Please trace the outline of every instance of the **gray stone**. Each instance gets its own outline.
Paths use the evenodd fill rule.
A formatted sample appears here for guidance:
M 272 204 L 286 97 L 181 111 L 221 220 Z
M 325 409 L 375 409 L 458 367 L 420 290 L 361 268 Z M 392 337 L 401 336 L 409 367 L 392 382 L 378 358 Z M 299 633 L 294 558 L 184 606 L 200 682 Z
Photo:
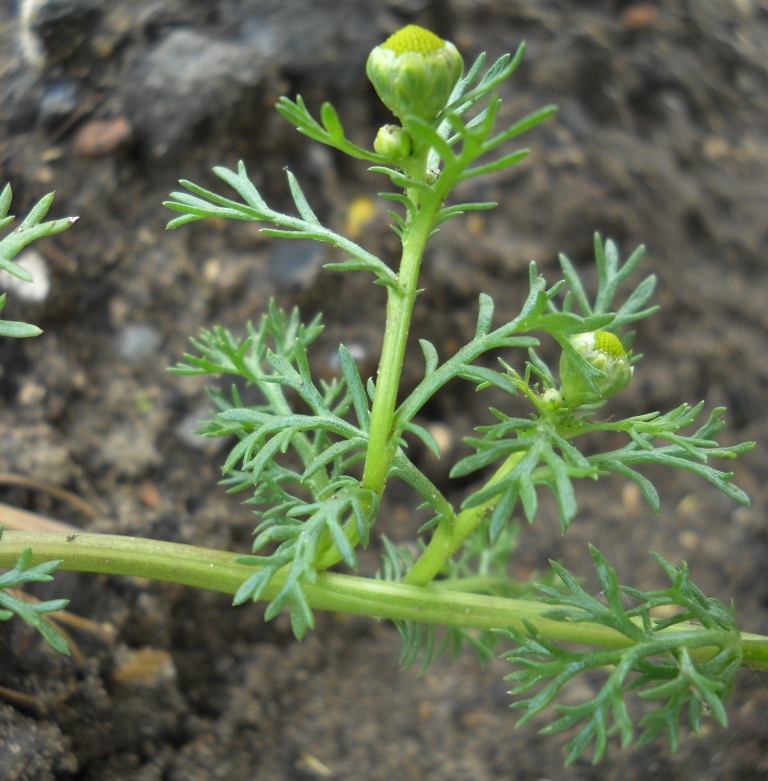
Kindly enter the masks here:
M 162 341 L 162 336 L 156 328 L 147 324 L 132 324 L 124 327 L 118 337 L 118 350 L 121 357 L 127 362 L 134 365 L 143 363 L 155 355 Z
M 318 242 L 309 240 L 285 240 L 277 243 L 270 258 L 270 274 L 278 289 L 293 289 L 305 287 L 313 281 L 320 271 L 326 256 L 326 246 Z
M 201 427 L 201 425 L 212 417 L 211 405 L 205 404 L 197 407 L 183 417 L 176 425 L 174 429 L 174 434 L 183 444 L 192 449 L 201 450 L 211 455 L 222 449 L 231 439 L 230 437 L 207 438 L 197 433 Z
M 77 105 L 77 87 L 73 82 L 66 80 L 57 80 L 50 84 L 45 91 L 40 102 L 39 115 L 42 120 L 54 120 L 67 117 L 74 111 Z
M 206 119 L 218 120 L 257 86 L 261 80 L 260 58 L 258 52 L 230 41 L 216 40 L 190 30 L 176 30 L 163 40 L 133 72 L 129 73 L 126 85 L 128 113 L 147 145 L 151 156 L 162 157 Z
M 231 10 L 237 15 L 231 21 L 238 24 L 242 43 L 269 60 L 270 64 L 307 77 L 312 83 L 332 86 L 338 89 L 352 89 L 364 83 L 363 66 L 371 49 L 381 41 L 382 32 L 375 16 L 372 18 L 370 5 L 359 0 L 246 0 Z

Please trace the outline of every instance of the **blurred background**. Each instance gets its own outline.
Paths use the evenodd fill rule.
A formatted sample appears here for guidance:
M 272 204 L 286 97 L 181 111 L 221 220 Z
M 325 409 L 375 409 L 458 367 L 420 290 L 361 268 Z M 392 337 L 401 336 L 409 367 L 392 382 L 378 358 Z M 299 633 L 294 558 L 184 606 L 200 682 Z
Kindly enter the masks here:
M 648 248 L 644 271 L 657 274 L 660 314 L 639 327 L 634 347 L 645 355 L 632 384 L 605 411 L 619 415 L 671 409 L 685 402 L 728 407 L 726 441 L 758 440 L 758 449 L 735 464 L 735 479 L 753 498 L 752 508 L 740 508 L 692 476 L 647 472 L 660 485 L 662 515 L 653 516 L 634 487 L 614 478 L 579 487 L 580 514 L 563 539 L 553 502 L 542 496 L 542 519 L 524 529 L 509 571 L 526 578 L 556 558 L 595 586 L 586 543 L 596 543 L 629 586 L 660 589 L 665 579 L 646 551 L 689 562 L 694 580 L 710 596 L 734 601 L 744 630 L 768 633 L 768 535 L 766 526 L 768 329 L 768 210 L 768 2 L 764 0 L 670 0 L 654 3 L 584 0 L 18 0 L 0 5 L 0 179 L 14 187 L 13 214 L 22 215 L 46 192 L 57 191 L 51 216 L 80 215 L 73 229 L 32 246 L 23 256 L 39 284 L 11 287 L 5 316 L 43 326 L 42 338 L 0 343 L 0 469 L 76 493 L 93 507 L 92 517 L 49 492 L 0 483 L 0 500 L 92 530 L 248 551 L 255 518 L 217 485 L 226 442 L 203 440 L 191 433 L 208 412 L 202 381 L 167 374 L 201 328 L 219 324 L 242 334 L 246 320 L 258 321 L 271 297 L 309 319 L 322 310 L 327 329 L 310 354 L 316 375 L 330 378 L 338 372 L 337 344 L 347 344 L 365 376 L 375 372 L 384 317 L 384 294 L 366 274 L 322 271 L 334 253 L 322 245 L 273 241 L 251 224 L 208 220 L 166 233 L 163 200 L 182 177 L 229 195 L 209 169 L 243 160 L 270 206 L 292 210 L 283 168 L 295 171 L 320 219 L 394 265 L 399 247 L 378 192 L 390 182 L 295 132 L 272 108 L 280 95 L 302 95 L 315 115 L 324 100 L 332 100 L 351 139 L 367 147 L 389 117 L 364 75 L 369 50 L 406 23 L 417 23 L 456 43 L 468 64 L 483 50 L 491 61 L 527 41 L 525 60 L 504 89 L 500 122 L 507 124 L 550 102 L 560 113 L 522 140 L 532 151 L 525 163 L 466 187 L 461 200 L 498 200 L 497 210 L 468 215 L 444 225 L 427 252 L 404 378 L 406 392 L 420 380 L 424 366 L 416 337 L 432 340 L 443 360 L 473 337 L 478 293 L 494 295 L 498 320 L 514 317 L 527 290 L 527 265 L 534 258 L 551 284 L 559 278 L 557 252 L 565 252 L 593 284 L 593 232 L 615 239 L 624 258 L 641 242 Z M 565 737 L 541 738 L 536 722 L 515 733 L 502 660 L 482 668 L 471 654 L 435 664 L 424 677 L 398 672 L 399 637 L 389 624 L 319 614 L 317 631 L 297 645 L 283 616 L 265 626 L 259 605 L 230 611 L 228 598 L 161 584 L 59 573 L 50 594 L 71 599 L 71 612 L 89 620 L 70 629 L 80 655 L 59 659 L 19 620 L 0 626 L 0 776 L 28 781 L 207 781 L 212 778 L 484 781 L 564 779 L 768 779 L 767 677 L 745 670 L 729 707 L 730 730 L 706 724 L 707 740 L 697 741 L 686 729 L 676 756 L 662 743 L 621 753 L 613 744 L 603 764 L 562 767 Z M 420 420 L 444 446 L 441 461 L 412 445 L 412 457 L 458 502 L 471 483 L 449 485 L 448 470 L 467 451 L 460 438 L 490 419 L 486 407 L 510 402 L 456 381 L 425 409 Z M 397 542 L 412 541 L 421 522 L 409 493 L 394 483 L 380 515 L 381 530 Z M 579 680 L 565 692 L 565 702 L 581 702 L 600 681 Z M 360 562 L 369 576 L 381 565 L 378 538 Z M 556 362 L 557 350 L 545 343 L 541 354 Z

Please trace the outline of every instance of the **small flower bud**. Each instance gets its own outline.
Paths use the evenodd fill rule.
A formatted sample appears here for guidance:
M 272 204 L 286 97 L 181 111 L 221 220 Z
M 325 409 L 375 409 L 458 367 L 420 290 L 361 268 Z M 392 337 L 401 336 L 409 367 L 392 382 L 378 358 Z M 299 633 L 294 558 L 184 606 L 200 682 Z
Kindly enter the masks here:
M 381 127 L 378 132 L 373 145 L 375 151 L 379 154 L 388 157 L 398 159 L 408 158 L 411 148 L 410 138 L 407 132 L 403 128 L 396 125 L 387 124 Z
M 633 371 L 627 355 L 621 342 L 615 334 L 604 331 L 581 333 L 570 339 L 570 343 L 581 356 L 593 367 L 603 374 L 593 379 L 599 393 L 590 390 L 574 367 L 572 362 L 564 352 L 560 362 L 561 393 L 564 403 L 570 410 L 586 404 L 598 403 L 623 390 L 631 382 Z
M 366 72 L 383 103 L 400 119 L 412 114 L 430 123 L 446 105 L 452 91 L 463 71 L 463 59 L 453 44 L 416 25 L 408 25 L 388 38 L 385 42 L 372 51 L 367 61 Z
M 563 407 L 563 400 L 560 392 L 552 387 L 544 391 L 541 396 L 541 400 L 545 408 L 550 411 L 554 411 Z

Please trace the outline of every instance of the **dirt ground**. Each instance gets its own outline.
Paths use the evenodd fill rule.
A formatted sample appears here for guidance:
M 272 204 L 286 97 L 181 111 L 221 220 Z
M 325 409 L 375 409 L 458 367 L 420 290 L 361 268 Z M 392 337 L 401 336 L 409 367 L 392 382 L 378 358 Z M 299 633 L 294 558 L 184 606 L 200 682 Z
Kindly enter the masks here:
M 708 595 L 735 601 L 743 630 L 768 633 L 768 415 L 766 411 L 768 279 L 768 2 L 764 0 L 673 0 L 642 5 L 612 0 L 219 0 L 20 0 L 0 6 L 0 180 L 13 184 L 16 215 L 55 188 L 53 216 L 80 215 L 76 227 L 37 246 L 50 275 L 51 293 L 40 303 L 12 298 L 3 316 L 38 323 L 46 331 L 40 339 L 0 343 L 0 468 L 70 489 L 99 509 L 96 522 L 39 492 L 4 487 L 0 499 L 94 530 L 247 551 L 255 518 L 216 484 L 224 451 L 190 433 L 207 408 L 202 382 L 167 374 L 198 330 L 219 323 L 239 332 L 263 312 L 270 296 L 310 317 L 323 310 L 327 328 L 311 355 L 317 373 L 332 376 L 337 343 L 351 345 L 368 375 L 374 371 L 381 339 L 385 297 L 367 275 L 323 272 L 324 248 L 272 242 L 251 225 L 204 222 L 166 233 L 162 201 L 181 177 L 225 191 L 209 168 L 243 159 L 271 205 L 290 208 L 283 167 L 294 170 L 321 218 L 394 263 L 397 247 L 380 201 L 381 178 L 296 134 L 272 109 L 278 95 L 301 93 L 313 110 L 330 98 L 354 141 L 368 145 L 388 116 L 363 76 L 368 50 L 404 23 L 417 22 L 456 42 L 468 61 L 485 49 L 493 59 L 527 41 L 525 61 L 504 91 L 504 117 L 512 119 L 553 101 L 561 112 L 525 140 L 533 152 L 524 164 L 467 188 L 472 200 L 499 200 L 498 210 L 447 224 L 427 252 L 405 376 L 406 391 L 420 379 L 424 364 L 415 337 L 430 338 L 443 358 L 472 338 L 478 293 L 493 293 L 499 317 L 513 318 L 525 292 L 528 261 L 535 258 L 550 281 L 558 279 L 557 253 L 564 250 L 589 277 L 593 231 L 615 238 L 625 256 L 641 242 L 648 246 L 646 271 L 658 274 L 661 314 L 640 326 L 635 345 L 646 355 L 631 386 L 609 408 L 615 415 L 669 409 L 685 401 L 728 408 L 727 442 L 757 439 L 758 449 L 735 464 L 736 480 L 753 498 L 752 508 L 740 508 L 690 475 L 657 475 L 663 510 L 656 518 L 619 479 L 579 487 L 580 516 L 562 538 L 553 504 L 544 501 L 541 520 L 524 530 L 510 570 L 525 575 L 555 557 L 594 585 L 586 543 L 596 542 L 629 585 L 655 589 L 664 579 L 646 551 L 689 562 L 695 581 Z M 768 779 L 768 677 L 745 670 L 728 708 L 730 729 L 707 725 L 702 742 L 685 732 L 676 755 L 663 743 L 622 752 L 613 743 L 603 764 L 563 766 L 562 739 L 537 736 L 542 721 L 514 732 L 503 660 L 481 667 L 472 655 L 435 664 L 424 677 L 398 671 L 399 637 L 388 623 L 319 614 L 317 630 L 298 644 L 283 617 L 265 625 L 259 605 L 230 610 L 227 597 L 157 583 L 59 573 L 49 594 L 71 599 L 71 610 L 103 628 L 71 631 L 83 658 L 58 658 L 19 620 L 0 627 L 0 778 L 16 781 L 163 781 L 343 779 L 349 781 L 739 780 Z M 490 398 L 456 381 L 431 404 L 419 422 L 453 427 L 445 458 L 417 457 L 434 480 L 459 502 L 469 484 L 449 486 L 448 468 L 466 449 L 459 439 L 487 419 Z M 397 542 L 412 540 L 422 520 L 412 513 L 412 496 L 394 486 L 380 517 L 381 530 Z M 380 566 L 379 539 L 361 559 L 366 575 Z M 582 681 L 566 694 L 576 702 L 598 682 Z

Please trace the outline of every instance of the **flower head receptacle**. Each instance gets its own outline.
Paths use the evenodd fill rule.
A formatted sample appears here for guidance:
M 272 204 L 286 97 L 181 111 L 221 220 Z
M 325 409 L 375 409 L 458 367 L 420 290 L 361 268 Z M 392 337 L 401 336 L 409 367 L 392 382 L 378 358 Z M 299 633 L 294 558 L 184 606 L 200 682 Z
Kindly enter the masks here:
M 366 72 L 383 103 L 400 119 L 410 115 L 431 122 L 447 104 L 452 91 L 463 71 L 463 60 L 455 46 L 427 30 L 415 25 L 408 25 L 391 36 L 386 41 L 371 52 L 366 65 Z
M 590 388 L 574 366 L 571 358 L 564 351 L 560 362 L 561 396 L 566 407 L 573 409 L 586 404 L 595 404 L 603 401 L 627 387 L 632 379 L 633 371 L 629 358 L 620 340 L 615 334 L 605 331 L 596 331 L 576 335 L 569 340 L 572 347 L 585 359 L 588 364 L 603 374 L 593 379 L 598 393 Z

